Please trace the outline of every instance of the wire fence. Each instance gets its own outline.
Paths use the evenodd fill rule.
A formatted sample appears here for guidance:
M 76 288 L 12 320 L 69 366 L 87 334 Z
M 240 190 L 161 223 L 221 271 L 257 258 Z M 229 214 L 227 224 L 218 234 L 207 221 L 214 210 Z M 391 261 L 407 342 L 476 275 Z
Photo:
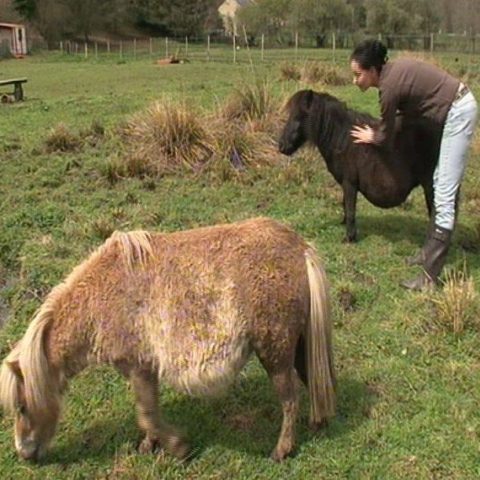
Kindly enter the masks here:
M 48 45 L 40 40 L 29 41 L 29 51 L 34 52 L 47 49 L 78 58 L 103 58 L 108 57 L 119 60 L 150 58 L 155 60 L 168 59 L 172 61 L 188 61 L 238 63 L 245 63 L 253 60 L 271 62 L 300 59 L 304 60 L 317 59 L 321 50 L 335 62 L 337 51 L 353 48 L 358 42 L 368 37 L 360 34 L 335 33 L 313 37 L 303 37 L 295 33 L 288 36 L 268 37 L 264 35 L 254 38 L 243 39 L 236 37 L 207 36 L 200 38 L 182 37 L 184 38 L 157 37 L 123 40 L 92 40 L 87 42 L 63 41 Z M 448 52 L 475 55 L 480 53 L 480 35 L 429 34 L 431 35 L 394 35 L 378 36 L 390 50 L 405 50 L 421 52 L 440 53 Z

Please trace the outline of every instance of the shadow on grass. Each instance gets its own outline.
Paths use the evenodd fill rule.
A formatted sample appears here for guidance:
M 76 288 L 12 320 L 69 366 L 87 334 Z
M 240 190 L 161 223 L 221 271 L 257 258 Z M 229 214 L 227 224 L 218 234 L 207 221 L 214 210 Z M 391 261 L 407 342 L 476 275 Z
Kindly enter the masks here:
M 425 217 L 398 215 L 393 213 L 383 214 L 379 215 L 360 215 L 357 219 L 357 223 L 360 235 L 359 236 L 360 241 L 364 238 L 373 235 L 378 235 L 392 242 L 408 240 L 419 245 L 423 244 L 426 231 L 428 227 L 429 221 L 425 214 Z
M 282 420 L 281 409 L 270 382 L 265 374 L 260 370 L 245 377 L 240 376 L 235 384 L 224 397 L 211 399 L 199 399 L 177 394 L 169 391 L 162 395 L 161 404 L 165 419 L 180 429 L 185 435 L 192 449 L 193 459 L 201 455 L 207 449 L 215 445 L 225 449 L 264 459 L 270 454 L 276 444 Z M 136 447 L 141 439 L 141 433 L 137 428 L 133 408 L 121 418 L 95 419 L 88 428 L 75 434 L 68 434 L 64 440 L 55 445 L 42 463 L 44 465 L 59 463 L 64 466 L 75 463 L 112 461 L 119 451 L 136 454 Z M 360 426 L 368 417 L 368 412 L 375 400 L 366 385 L 356 380 L 339 377 L 338 382 L 338 413 L 324 430 L 314 433 L 307 427 L 309 406 L 306 389 L 302 388 L 300 413 L 297 423 L 297 447 L 325 436 L 331 439 L 344 435 Z
M 360 241 L 364 238 L 370 235 L 378 235 L 392 242 L 402 241 L 406 240 L 418 245 L 419 247 L 423 245 L 429 222 L 427 218 L 422 219 L 417 216 L 407 217 L 403 215 L 397 215 L 392 213 L 378 216 L 359 216 L 357 221 L 359 226 L 360 236 Z M 458 247 L 467 254 L 476 254 L 480 253 L 479 233 L 472 228 L 460 223 L 456 225 L 453 237 L 453 248 Z

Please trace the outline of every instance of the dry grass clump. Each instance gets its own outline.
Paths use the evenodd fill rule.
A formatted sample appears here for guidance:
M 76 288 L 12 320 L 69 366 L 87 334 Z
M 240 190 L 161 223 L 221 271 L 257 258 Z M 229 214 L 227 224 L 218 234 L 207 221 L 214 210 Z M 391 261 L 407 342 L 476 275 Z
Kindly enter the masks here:
M 258 80 L 250 84 L 237 88 L 229 98 L 210 115 L 203 114 L 185 103 L 174 103 L 170 101 L 157 102 L 148 109 L 133 116 L 123 125 L 119 127 L 120 153 L 108 159 L 102 167 L 104 176 L 112 183 L 129 176 L 154 178 L 160 175 L 176 173 L 188 170 L 198 173 L 207 170 L 218 173 L 223 178 L 230 178 L 245 170 L 268 166 L 278 162 L 279 156 L 277 142 L 280 127 L 281 103 L 265 80 Z
M 283 62 L 280 66 L 280 76 L 281 80 L 285 80 L 287 81 L 291 80 L 298 81 L 301 79 L 301 72 L 297 65 L 293 63 L 287 62 Z
M 45 139 L 45 149 L 47 153 L 60 152 L 72 152 L 78 150 L 82 146 L 83 142 L 79 135 L 73 132 L 63 123 L 60 123 L 52 128 Z
M 125 164 L 125 172 L 130 175 L 138 175 L 149 174 L 158 175 L 177 172 L 186 168 L 197 172 L 210 161 L 214 152 L 214 140 L 208 126 L 197 111 L 185 103 L 176 103 L 166 100 L 156 102 L 146 110 L 135 115 L 121 128 L 121 137 L 126 147 Z
M 311 61 L 306 61 L 302 67 L 295 64 L 284 63 L 280 68 L 281 78 L 285 80 L 292 80 L 301 81 L 308 84 L 319 84 L 337 86 L 347 85 L 351 81 L 350 76 L 345 69 L 336 65 L 330 63 Z
M 218 127 L 216 130 L 216 157 L 219 159 L 228 159 L 231 164 L 235 169 L 240 171 L 250 168 L 256 168 L 273 165 L 277 162 L 278 156 L 278 147 L 275 139 L 269 132 L 259 128 L 259 124 L 255 122 L 234 122 L 226 123 L 220 119 L 215 121 Z
M 263 79 L 258 79 L 250 84 L 244 84 L 236 89 L 217 110 L 207 122 L 212 127 L 212 133 L 215 139 L 215 152 L 216 162 L 220 168 L 224 168 L 226 164 L 238 171 L 243 171 L 249 169 L 256 169 L 278 163 L 279 159 L 277 140 L 281 123 L 281 100 L 273 93 L 270 83 Z
M 463 332 L 466 326 L 471 325 L 478 328 L 480 325 L 480 313 L 477 302 L 478 297 L 472 277 L 467 275 L 465 267 L 460 270 L 451 270 L 446 273 L 443 288 L 436 291 L 431 295 L 430 299 L 433 303 L 436 315 L 434 321 L 437 326 L 458 334 Z
M 279 100 L 272 94 L 272 89 L 268 81 L 262 79 L 258 79 L 250 84 L 245 84 L 235 89 L 220 108 L 219 115 L 226 120 L 257 120 L 262 119 L 279 110 Z
M 350 83 L 350 76 L 348 76 L 344 69 L 334 64 L 318 62 L 306 62 L 302 68 L 301 78 L 305 82 L 311 84 L 321 83 L 325 85 L 341 86 Z

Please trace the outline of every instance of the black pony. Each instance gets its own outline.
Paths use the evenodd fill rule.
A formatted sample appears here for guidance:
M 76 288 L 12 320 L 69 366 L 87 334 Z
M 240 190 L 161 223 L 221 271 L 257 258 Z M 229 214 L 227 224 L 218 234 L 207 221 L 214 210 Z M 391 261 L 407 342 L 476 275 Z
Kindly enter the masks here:
M 344 222 L 347 230 L 346 241 L 356 241 L 357 235 L 355 219 L 357 192 L 360 191 L 373 205 L 384 208 L 397 206 L 404 202 L 413 188 L 419 185 L 423 187 L 428 212 L 431 217 L 433 206 L 433 173 L 438 158 L 442 129 L 423 119 L 409 120 L 398 115 L 395 130 L 395 141 L 390 148 L 364 144 L 355 144 L 350 134 L 353 125 L 378 125 L 378 120 L 371 116 L 348 109 L 345 104 L 327 93 L 318 93 L 311 90 L 303 90 L 294 94 L 287 103 L 289 117 L 279 141 L 279 149 L 282 154 L 291 155 L 307 141 L 316 145 L 325 160 L 328 170 L 342 187 L 343 193 Z

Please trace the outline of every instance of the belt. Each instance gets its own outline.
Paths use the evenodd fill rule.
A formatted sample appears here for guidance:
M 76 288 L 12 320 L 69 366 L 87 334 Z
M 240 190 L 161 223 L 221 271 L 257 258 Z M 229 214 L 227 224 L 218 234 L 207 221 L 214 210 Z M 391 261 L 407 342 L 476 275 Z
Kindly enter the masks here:
M 470 92 L 470 90 L 466 84 L 460 83 L 459 88 L 455 96 L 454 101 L 455 102 L 463 98 L 466 94 Z

